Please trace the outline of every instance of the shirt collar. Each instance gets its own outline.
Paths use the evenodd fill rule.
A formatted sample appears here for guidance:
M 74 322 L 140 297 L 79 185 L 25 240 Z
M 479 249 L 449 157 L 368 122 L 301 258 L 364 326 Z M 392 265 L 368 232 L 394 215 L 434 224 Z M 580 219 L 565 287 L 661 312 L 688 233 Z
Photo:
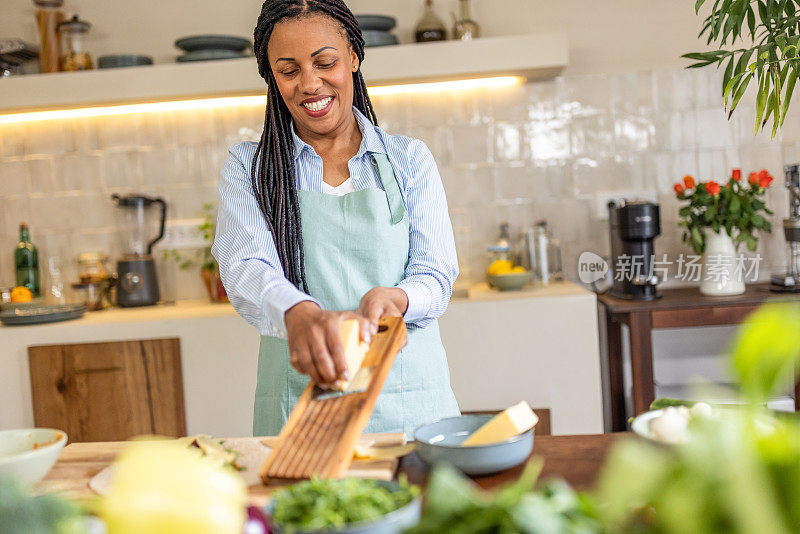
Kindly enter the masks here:
M 355 157 L 360 159 L 366 152 L 381 153 L 386 153 L 386 150 L 381 139 L 376 131 L 376 127 L 354 106 L 353 111 L 359 128 L 362 134 L 362 140 Z M 294 157 L 296 161 L 303 151 L 307 149 L 314 153 L 313 147 L 303 141 L 296 133 L 293 120 L 290 126 L 294 149 Z

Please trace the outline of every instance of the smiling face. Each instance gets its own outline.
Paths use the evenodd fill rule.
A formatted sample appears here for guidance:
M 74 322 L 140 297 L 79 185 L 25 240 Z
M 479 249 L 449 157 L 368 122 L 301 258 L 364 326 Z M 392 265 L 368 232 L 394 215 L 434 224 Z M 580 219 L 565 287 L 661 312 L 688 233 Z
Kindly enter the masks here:
M 275 25 L 267 46 L 268 59 L 280 93 L 294 120 L 298 134 L 327 135 L 354 120 L 352 109 L 353 95 L 353 73 L 358 65 L 358 57 L 352 49 L 341 26 L 333 18 L 319 14 L 311 14 L 298 19 L 286 19 Z

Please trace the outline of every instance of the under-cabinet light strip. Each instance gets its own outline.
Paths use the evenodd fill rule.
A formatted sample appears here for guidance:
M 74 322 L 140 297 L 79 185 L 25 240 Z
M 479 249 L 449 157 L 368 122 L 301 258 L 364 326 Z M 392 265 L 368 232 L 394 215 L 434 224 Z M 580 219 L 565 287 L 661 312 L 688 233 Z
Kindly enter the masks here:
M 198 109 L 209 109 L 239 106 L 264 106 L 266 102 L 266 95 L 246 96 L 194 99 L 133 104 L 127 104 L 70 109 L 6 114 L 0 116 L 0 124 L 54 120 L 159 112 L 168 112 Z M 512 76 L 496 77 L 437 82 L 370 87 L 367 92 L 372 96 L 458 91 L 483 88 L 494 88 L 509 87 L 521 83 L 523 78 Z

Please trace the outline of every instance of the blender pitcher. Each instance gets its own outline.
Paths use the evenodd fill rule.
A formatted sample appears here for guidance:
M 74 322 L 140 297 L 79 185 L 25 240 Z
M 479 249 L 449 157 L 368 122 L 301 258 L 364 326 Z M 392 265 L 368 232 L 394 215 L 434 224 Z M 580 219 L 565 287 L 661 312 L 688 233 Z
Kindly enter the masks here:
M 120 237 L 123 245 L 123 254 L 117 265 L 118 276 L 117 305 L 125 307 L 151 305 L 157 303 L 160 297 L 154 261 L 152 254 L 152 248 L 164 235 L 166 215 L 166 202 L 160 198 L 152 198 L 139 195 L 122 196 L 115 194 L 111 196 L 118 208 Z

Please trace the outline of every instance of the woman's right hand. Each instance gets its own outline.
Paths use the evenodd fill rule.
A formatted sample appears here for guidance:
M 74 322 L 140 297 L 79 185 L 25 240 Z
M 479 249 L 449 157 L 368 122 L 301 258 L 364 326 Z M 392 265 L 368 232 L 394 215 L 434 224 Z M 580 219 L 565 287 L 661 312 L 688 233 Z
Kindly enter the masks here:
M 363 316 L 350 312 L 339 312 L 323 310 L 312 301 L 302 301 L 285 312 L 290 363 L 299 373 L 309 375 L 312 381 L 324 387 L 332 385 L 338 379 L 349 380 L 348 372 L 341 337 L 340 325 L 343 320 L 358 319 L 363 340 L 369 343 L 368 322 Z

